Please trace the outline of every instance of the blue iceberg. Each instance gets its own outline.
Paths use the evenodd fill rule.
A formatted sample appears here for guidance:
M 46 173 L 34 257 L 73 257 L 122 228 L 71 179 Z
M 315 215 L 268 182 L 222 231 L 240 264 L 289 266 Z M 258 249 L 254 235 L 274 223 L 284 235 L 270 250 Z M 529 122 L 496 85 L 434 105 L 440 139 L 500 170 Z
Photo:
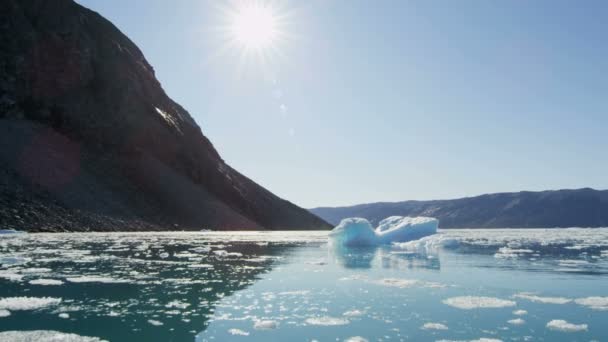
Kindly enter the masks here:
M 329 236 L 333 244 L 350 247 L 359 246 L 371 246 L 416 240 L 431 235 L 436 234 L 438 226 L 438 220 L 430 217 L 414 217 L 392 216 L 381 221 L 376 229 L 373 228 L 369 221 L 363 218 L 348 218 L 344 219 L 330 232 Z

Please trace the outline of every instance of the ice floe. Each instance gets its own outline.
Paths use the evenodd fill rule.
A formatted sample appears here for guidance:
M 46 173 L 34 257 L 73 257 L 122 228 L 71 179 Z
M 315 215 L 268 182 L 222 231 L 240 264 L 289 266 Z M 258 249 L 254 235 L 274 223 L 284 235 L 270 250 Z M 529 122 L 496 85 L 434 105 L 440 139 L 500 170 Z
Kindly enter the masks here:
M 129 280 L 123 279 L 118 279 L 110 277 L 98 276 L 80 276 L 78 277 L 74 277 L 66 278 L 67 281 L 74 283 L 108 283 L 106 284 L 115 283 L 125 283 L 129 282 Z
M 359 317 L 364 315 L 365 313 L 365 312 L 360 310 L 354 309 L 356 310 L 350 310 L 343 313 L 343 316 L 348 317 Z
M 570 323 L 564 320 L 551 320 L 551 321 L 547 323 L 546 327 L 551 330 L 566 332 L 575 332 L 584 331 L 588 330 L 588 325 L 586 324 L 576 324 Z
M 519 309 L 521 310 L 516 310 L 512 312 L 514 315 L 521 316 L 526 315 L 528 312 L 525 310 L 523 310 Z
M 254 329 L 259 330 L 269 330 L 276 329 L 278 326 L 278 322 L 273 320 L 262 320 L 254 322 Z
M 517 305 L 514 301 L 491 297 L 462 296 L 458 297 L 453 297 L 443 300 L 444 304 L 457 308 L 467 310 L 485 308 L 498 308 L 511 307 Z
M 9 311 L 5 309 L 0 309 L 0 318 L 5 317 L 7 317 L 11 315 L 10 311 Z
M 228 332 L 229 334 L 237 336 L 248 336 L 249 334 L 249 332 L 244 331 L 240 329 L 232 328 L 233 329 L 229 329 Z
M 37 279 L 29 281 L 29 284 L 34 285 L 53 286 L 63 285 L 64 283 L 63 281 L 54 279 Z
M 333 244 L 350 247 L 359 246 L 372 246 L 381 244 L 400 243 L 419 239 L 437 233 L 438 220 L 433 218 L 425 217 L 411 217 L 391 216 L 381 221 L 378 227 L 374 230 L 369 221 L 363 218 L 348 218 L 344 219 L 330 232 L 329 236 Z
M 425 330 L 448 330 L 448 328 L 446 325 L 439 323 L 434 323 L 430 322 L 422 325 L 420 329 Z
M 523 325 L 525 322 L 526 321 L 520 318 L 516 318 L 514 319 L 508 320 L 507 323 L 514 325 Z
M 349 324 L 351 322 L 347 319 L 343 318 L 326 316 L 321 316 L 323 317 L 311 317 L 306 319 L 305 322 L 310 325 L 326 326 L 330 326 L 345 325 Z
M 368 339 L 365 338 L 360 336 L 352 336 L 354 337 L 350 337 L 344 340 L 344 342 L 369 342 Z
M 524 292 L 516 294 L 512 297 L 523 299 L 525 299 L 534 302 L 546 304 L 566 304 L 571 302 L 572 300 L 568 298 L 560 297 L 546 297 L 538 296 L 532 293 Z
M 47 297 L 7 297 L 5 298 L 0 298 L 0 309 L 8 310 L 12 311 L 27 310 L 35 310 L 59 304 L 62 300 L 61 298 Z
M 594 296 L 590 297 L 582 298 L 575 299 L 575 303 L 584 306 L 588 307 L 594 310 L 597 310 L 604 311 L 608 310 L 608 297 L 605 297 Z
M 164 325 L 164 323 L 158 320 L 149 319 L 147 322 L 152 325 L 155 326 L 160 326 Z
M 90 337 L 74 334 L 48 330 L 35 330 L 33 331 L 8 331 L 0 332 L 0 341 L 21 342 L 93 342 L 108 342 L 96 337 Z

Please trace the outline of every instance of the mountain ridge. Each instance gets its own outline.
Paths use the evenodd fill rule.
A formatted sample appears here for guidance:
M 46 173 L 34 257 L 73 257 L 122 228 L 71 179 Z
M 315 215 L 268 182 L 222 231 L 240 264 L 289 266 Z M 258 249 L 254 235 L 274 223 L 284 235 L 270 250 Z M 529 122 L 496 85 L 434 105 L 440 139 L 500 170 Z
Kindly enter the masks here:
M 0 3 L 0 140 L 0 227 L 35 231 L 139 230 L 202 229 L 328 229 L 329 225 L 309 212 L 275 195 L 227 165 L 188 112 L 168 96 L 155 76 L 154 70 L 138 47 L 107 19 L 71 0 L 6 0 Z
M 309 210 L 332 224 L 337 224 L 340 219 L 353 216 L 366 218 L 376 225 L 383 218 L 394 215 L 411 216 L 430 216 L 439 218 L 441 228 L 542 228 L 565 227 L 608 227 L 608 190 L 596 190 L 588 187 L 580 189 L 568 189 L 537 191 L 503 192 L 453 199 L 419 201 L 415 200 L 392 202 L 378 202 L 340 207 L 317 207 Z

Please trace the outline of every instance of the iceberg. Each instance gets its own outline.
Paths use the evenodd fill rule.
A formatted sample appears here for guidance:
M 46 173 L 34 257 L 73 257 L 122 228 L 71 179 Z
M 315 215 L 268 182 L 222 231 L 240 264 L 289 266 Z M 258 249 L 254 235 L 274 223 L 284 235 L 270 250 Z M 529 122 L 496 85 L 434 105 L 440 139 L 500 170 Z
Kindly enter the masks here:
M 382 244 L 399 243 L 417 240 L 430 235 L 436 234 L 438 225 L 438 219 L 427 217 L 413 217 L 391 216 L 381 221 L 376 229 L 373 228 L 368 220 L 361 218 L 348 218 L 344 219 L 330 232 L 329 236 L 333 244 L 349 247 L 362 246 L 373 246 Z

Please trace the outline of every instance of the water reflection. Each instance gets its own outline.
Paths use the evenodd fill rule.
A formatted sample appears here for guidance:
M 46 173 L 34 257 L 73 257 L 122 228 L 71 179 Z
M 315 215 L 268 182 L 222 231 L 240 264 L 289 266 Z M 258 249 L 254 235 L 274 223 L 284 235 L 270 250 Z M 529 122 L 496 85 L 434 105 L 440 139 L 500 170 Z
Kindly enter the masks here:
M 337 264 L 347 269 L 366 269 L 374 267 L 377 262 L 381 268 L 392 269 L 412 269 L 419 268 L 440 270 L 440 261 L 438 253 L 431 253 L 423 250 L 418 252 L 404 250 L 393 246 L 372 246 L 348 247 L 341 245 L 329 245 L 330 252 Z
M 329 247 L 337 263 L 342 266 L 348 269 L 365 268 L 370 268 L 377 253 L 378 247 L 365 246 L 355 247 L 348 247 L 341 245 L 330 245 Z

